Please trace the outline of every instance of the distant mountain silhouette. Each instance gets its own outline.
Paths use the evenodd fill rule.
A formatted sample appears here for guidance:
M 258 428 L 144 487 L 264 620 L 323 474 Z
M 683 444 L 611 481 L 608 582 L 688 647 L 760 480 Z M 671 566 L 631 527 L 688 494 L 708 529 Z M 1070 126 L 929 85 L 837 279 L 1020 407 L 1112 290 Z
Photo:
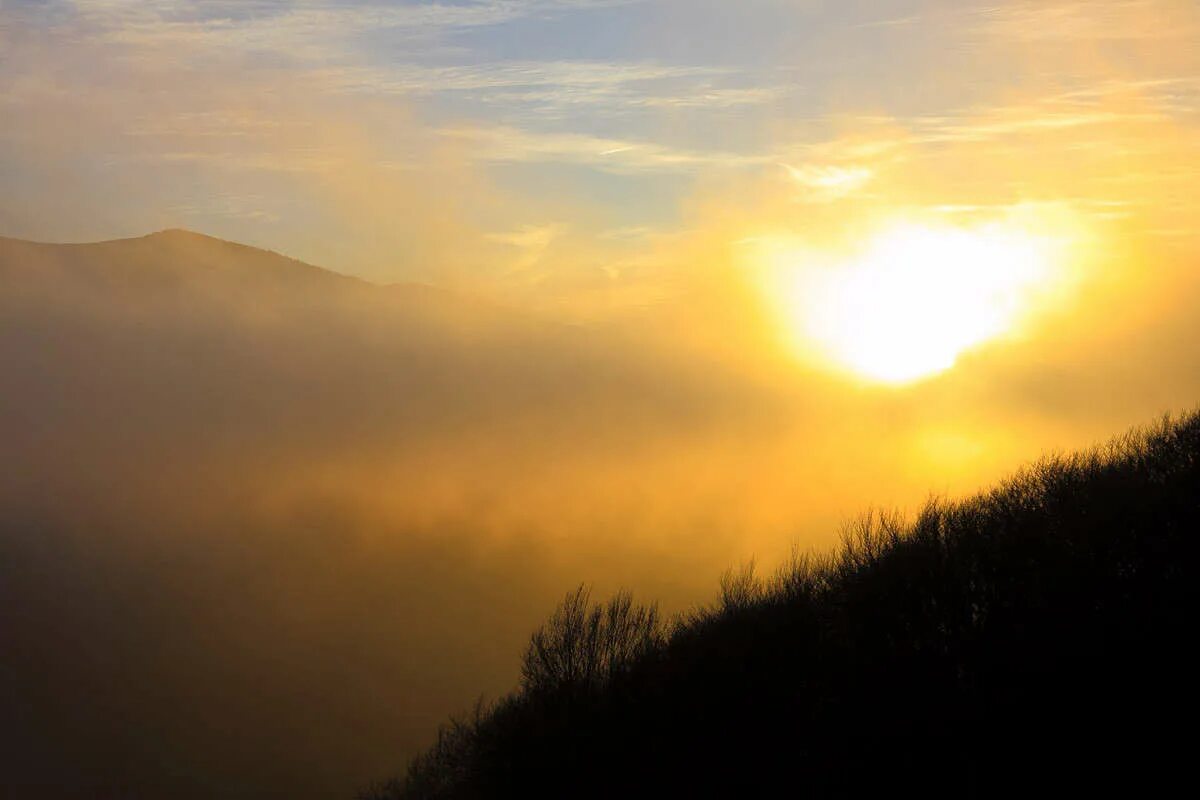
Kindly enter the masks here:
M 1194 601 L 1200 513 L 1200 414 L 1120 437 L 1102 450 L 1041 460 L 992 490 L 961 502 L 932 501 L 911 524 L 874 514 L 849 530 L 840 551 L 828 557 L 799 557 L 773 577 L 757 581 L 750 567 L 727 573 L 720 601 L 664 627 L 652 607 L 639 607 L 626 595 L 595 605 L 583 588 L 574 592 L 529 643 L 520 691 L 443 728 L 436 745 L 412 763 L 406 778 L 363 794 L 364 798 L 639 797 L 1164 797 L 1195 781 L 1190 730 L 1197 710 Z
M 514 312 L 428 285 L 412 283 L 378 285 L 316 266 L 276 253 L 186 230 L 168 229 L 140 237 L 79 244 L 43 243 L 0 237 L 0 283 L 11 303 L 52 291 L 59 299 L 74 292 L 96 293 L 104 298 L 121 298 L 144 303 L 162 302 L 174 295 L 182 302 L 252 302 L 262 308 L 299 303 L 330 307 L 361 302 L 407 315 L 409 322 L 451 322 L 463 326 L 531 324 Z
M 362 282 L 278 254 L 184 230 L 171 229 L 141 237 L 82 244 L 56 244 L 25 241 L 0 237 L 0 273 L 10 280 L 19 278 L 44 280 L 57 277 L 89 282 L 98 288 L 117 289 L 161 289 L 174 286 L 200 286 L 220 281 L 249 288 L 287 284 L 346 289 Z

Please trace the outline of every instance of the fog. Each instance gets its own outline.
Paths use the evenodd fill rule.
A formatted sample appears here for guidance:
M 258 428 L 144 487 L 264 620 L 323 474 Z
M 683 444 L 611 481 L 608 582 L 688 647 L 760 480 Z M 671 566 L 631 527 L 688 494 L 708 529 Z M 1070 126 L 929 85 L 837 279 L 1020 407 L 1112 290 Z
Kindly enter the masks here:
M 1132 337 L 1113 327 L 1101 348 L 1084 323 L 1058 320 L 1052 347 L 1037 337 L 971 353 L 951 374 L 904 390 L 880 390 L 806 369 L 770 340 L 750 297 L 714 269 L 639 318 L 575 325 L 428 287 L 375 285 L 197 234 L 175 231 L 96 245 L 40 245 L 0 239 L 0 436 L 7 445 L 0 494 L 0 588 L 6 637 L 4 725 L 13 733 L 5 782 L 62 796 L 347 796 L 364 783 L 396 773 L 448 715 L 512 688 L 523 641 L 564 591 L 584 581 L 603 593 L 624 587 L 673 611 L 709 599 L 723 569 L 754 557 L 767 569 L 794 547 L 823 549 L 835 541 L 840 522 L 871 505 L 912 509 L 931 492 L 963 493 L 1049 448 L 1081 445 L 1191 401 L 1200 359 L 1190 317 L 1163 312 L 1161 327 Z
M 930 496 L 968 494 L 1046 452 L 1086 446 L 1200 399 L 1196 206 L 1200 12 L 1190 0 L 786 2 L 727 3 L 500 0 L 473 2 L 16 2 L 0 3 L 0 235 L 0 274 L 0 722 L 7 732 L 0 795 L 52 797 L 347 797 L 367 782 L 396 775 L 448 716 L 514 687 L 524 641 L 567 590 L 586 582 L 599 597 L 623 587 L 673 613 L 712 598 L 723 570 L 752 559 L 765 571 L 793 550 L 830 548 L 844 522 L 871 507 L 911 512 Z M 806 340 L 771 271 L 846 266 L 890 224 L 967 232 L 1012 222 L 1057 240 L 1053 285 L 1001 333 L 958 354 L 954 367 L 899 386 L 864 380 Z M 915 301 L 949 303 L 936 289 Z
M 3 370 L 2 586 L 7 636 L 5 725 L 15 736 L 7 781 L 67 796 L 331 796 L 396 771 L 448 714 L 510 687 L 523 639 L 564 589 L 583 579 L 608 588 L 627 585 L 677 603 L 703 594 L 732 550 L 735 533 L 692 504 L 715 475 L 691 486 L 689 458 L 711 459 L 723 440 L 773 425 L 781 403 L 731 374 L 597 336 L 593 331 L 532 318 L 420 286 L 373 286 L 269 254 L 180 231 L 87 246 L 44 246 L 4 240 L 0 249 L 0 364 Z

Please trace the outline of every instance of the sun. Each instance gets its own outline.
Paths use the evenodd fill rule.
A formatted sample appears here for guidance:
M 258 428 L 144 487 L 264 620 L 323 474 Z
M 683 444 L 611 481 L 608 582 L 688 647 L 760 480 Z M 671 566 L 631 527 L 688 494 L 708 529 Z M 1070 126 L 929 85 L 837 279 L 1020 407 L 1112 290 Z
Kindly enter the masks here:
M 1028 311 L 1036 294 L 1052 281 L 1055 265 L 1047 239 L 1004 224 L 959 227 L 904 223 L 884 228 L 859 251 L 832 261 L 792 252 L 773 291 L 787 326 L 808 350 L 815 348 L 826 360 L 865 379 L 889 384 L 905 384 L 949 370 L 964 351 L 1010 331 Z

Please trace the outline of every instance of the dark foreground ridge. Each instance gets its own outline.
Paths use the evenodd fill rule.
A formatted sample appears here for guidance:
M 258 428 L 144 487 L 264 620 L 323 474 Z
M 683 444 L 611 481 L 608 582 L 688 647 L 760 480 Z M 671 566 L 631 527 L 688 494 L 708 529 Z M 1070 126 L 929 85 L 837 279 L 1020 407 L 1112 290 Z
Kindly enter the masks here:
M 1194 783 L 1190 732 L 1195 723 L 1194 617 L 1191 610 L 1200 504 L 1200 414 L 1119 437 L 1100 450 L 1040 461 L 991 491 L 961 502 L 933 501 L 911 523 L 873 514 L 848 531 L 840 551 L 831 556 L 800 556 L 770 579 L 757 580 L 749 569 L 727 574 L 719 602 L 665 626 L 653 607 L 638 607 L 625 595 L 595 606 L 585 590 L 574 591 L 530 643 L 518 692 L 443 728 L 435 746 L 410 765 L 407 777 L 366 792 L 363 798 L 590 797 L 838 797 L 874 794 L 929 797 L 1162 796 Z

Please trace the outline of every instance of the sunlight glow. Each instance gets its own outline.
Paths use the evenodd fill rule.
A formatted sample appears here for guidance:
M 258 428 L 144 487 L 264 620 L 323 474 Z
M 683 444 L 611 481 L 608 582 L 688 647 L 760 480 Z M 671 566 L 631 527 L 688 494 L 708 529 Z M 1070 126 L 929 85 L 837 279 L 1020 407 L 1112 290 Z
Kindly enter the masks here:
M 897 385 L 949 370 L 964 351 L 1009 331 L 1026 311 L 1034 294 L 1052 280 L 1054 260 L 1046 239 L 997 223 L 970 228 L 901 223 L 886 229 L 871 240 L 864 250 L 832 265 L 816 263 L 802 255 L 795 255 L 778 290 L 787 324 L 801 340 L 816 345 L 827 360 L 866 379 Z

